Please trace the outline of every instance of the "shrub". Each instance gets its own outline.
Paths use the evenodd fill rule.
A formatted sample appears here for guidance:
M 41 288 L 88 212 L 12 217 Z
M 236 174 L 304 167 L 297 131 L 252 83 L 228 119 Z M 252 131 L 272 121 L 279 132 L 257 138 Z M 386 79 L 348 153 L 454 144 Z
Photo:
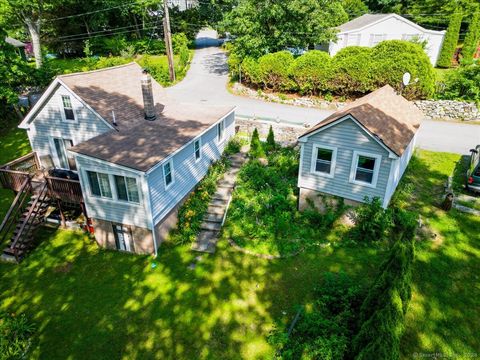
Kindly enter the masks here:
M 242 80 L 253 85 L 257 85 L 261 83 L 261 79 L 258 62 L 254 59 L 250 57 L 246 57 L 241 64 Z
M 271 125 L 270 126 L 269 131 L 267 137 L 265 146 L 267 151 L 271 151 L 275 149 L 276 147 L 276 143 L 275 141 L 273 129 Z
M 94 69 L 100 69 L 108 67 L 116 66 L 126 64 L 132 61 L 132 59 L 130 58 L 114 57 L 100 57 L 96 63 L 93 66 Z
M 225 148 L 224 153 L 226 155 L 236 154 L 236 153 L 240 152 L 242 146 L 245 145 L 245 140 L 237 137 L 234 137 L 228 142 Z
M 11 314 L 2 313 L 0 316 L 0 359 L 22 359 L 27 358 L 26 355 L 29 349 L 31 341 L 31 338 L 35 330 L 35 326 L 28 321 L 27 317 L 23 314 L 18 316 Z
M 402 88 L 402 77 L 405 72 L 410 72 L 412 79 L 418 79 L 417 83 L 413 81 L 403 90 L 402 95 L 409 99 L 420 98 L 426 98 L 433 95 L 435 88 L 435 74 L 429 58 L 420 45 L 411 42 L 398 40 L 382 41 L 372 49 L 374 54 L 373 69 L 376 87 L 380 87 L 388 84 L 398 90 Z
M 187 37 L 184 33 L 177 33 L 172 35 L 172 45 L 173 53 L 178 55 L 184 48 L 188 49 L 189 41 Z
M 290 68 L 293 61 L 293 55 L 287 51 L 281 51 L 279 52 L 266 54 L 258 59 L 259 76 L 265 88 L 275 90 L 273 91 L 284 90 L 291 90 L 294 84 L 290 77 Z
M 400 341 L 404 328 L 404 319 L 411 296 L 411 281 L 412 265 L 414 258 L 414 247 L 413 238 L 408 233 L 404 233 L 393 245 L 388 257 L 382 265 L 379 272 L 360 309 L 360 329 L 354 338 L 352 345 L 352 356 L 357 360 L 364 360 L 377 358 L 384 359 L 398 360 L 400 356 Z
M 320 285 L 315 291 L 315 300 L 312 305 L 302 316 L 295 326 L 290 336 L 286 333 L 278 330 L 274 331 L 269 337 L 269 342 L 278 348 L 277 354 L 281 357 L 287 359 L 342 359 L 346 352 L 351 336 L 353 324 L 360 305 L 361 293 L 360 289 L 345 273 L 325 273 Z
M 250 149 L 249 153 L 252 158 L 258 158 L 265 157 L 263 146 L 260 140 L 259 135 L 257 128 L 255 128 L 252 134 L 250 145 Z
M 447 99 L 467 100 L 479 102 L 480 100 L 480 66 L 476 65 L 470 65 L 452 72 L 448 74 L 445 80 L 445 87 L 443 92 L 439 96 L 440 98 Z
M 473 15 L 465 38 L 461 53 L 463 57 L 463 62 L 471 62 L 479 44 L 480 40 L 480 11 L 476 11 Z
M 382 241 L 386 238 L 392 225 L 392 220 L 390 211 L 383 208 L 379 198 L 375 197 L 370 201 L 367 196 L 364 203 L 355 209 L 354 218 L 355 226 L 353 230 L 354 238 L 359 241 Z
M 337 94 L 344 95 L 350 95 L 363 94 L 375 90 L 375 72 L 372 66 L 373 51 L 371 48 L 355 46 L 351 46 L 342 49 L 332 58 L 332 76 L 329 82 L 329 89 Z
M 437 66 L 440 67 L 446 68 L 450 67 L 452 63 L 452 59 L 458 42 L 461 25 L 463 17 L 463 13 L 460 11 L 456 11 L 452 16 L 448 27 L 445 36 L 440 55 L 437 62 Z
M 327 89 L 327 83 L 331 76 L 331 58 L 326 52 L 315 50 L 309 51 L 294 60 L 290 72 L 295 81 L 298 88 L 302 94 L 316 94 Z

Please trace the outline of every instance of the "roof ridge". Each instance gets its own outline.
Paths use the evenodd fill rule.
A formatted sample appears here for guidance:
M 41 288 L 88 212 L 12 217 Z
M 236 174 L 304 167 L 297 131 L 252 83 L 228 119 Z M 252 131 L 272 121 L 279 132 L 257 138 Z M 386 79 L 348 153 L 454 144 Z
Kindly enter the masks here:
M 85 75 L 104 71 L 108 71 L 114 69 L 130 66 L 136 64 L 140 69 L 141 67 L 137 62 L 133 61 L 131 62 L 125 64 L 112 66 L 99 69 L 90 70 L 86 71 L 81 71 L 73 73 L 65 74 L 58 75 L 57 78 L 62 78 L 74 76 L 79 75 Z

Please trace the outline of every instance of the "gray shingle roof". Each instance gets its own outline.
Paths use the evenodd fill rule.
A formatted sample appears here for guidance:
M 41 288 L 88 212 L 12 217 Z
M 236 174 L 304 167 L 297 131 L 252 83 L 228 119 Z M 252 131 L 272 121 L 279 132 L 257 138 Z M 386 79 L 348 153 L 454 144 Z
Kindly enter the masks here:
M 350 31 L 362 28 L 384 18 L 388 17 L 393 14 L 365 14 L 363 15 L 343 24 L 338 27 L 341 32 Z

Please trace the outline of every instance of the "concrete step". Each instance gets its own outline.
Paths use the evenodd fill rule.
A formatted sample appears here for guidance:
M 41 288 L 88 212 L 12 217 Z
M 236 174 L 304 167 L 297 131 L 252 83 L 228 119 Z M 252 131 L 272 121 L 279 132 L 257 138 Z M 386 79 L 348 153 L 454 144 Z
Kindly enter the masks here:
M 221 229 L 221 223 L 215 222 L 205 221 L 201 224 L 200 228 L 203 230 L 218 231 L 222 230 Z
M 223 199 L 218 199 L 214 197 L 211 201 L 209 205 L 220 206 L 224 206 L 226 207 L 228 203 L 228 198 L 227 200 Z
M 218 187 L 226 188 L 227 187 L 231 189 L 234 187 L 236 181 L 227 179 L 221 179 L 223 180 L 219 180 L 218 184 L 217 182 Z
M 222 223 L 224 215 L 224 213 L 220 214 L 211 214 L 207 213 L 204 217 L 204 221 L 220 223 Z
M 224 205 L 211 205 L 211 203 L 207 210 L 207 214 L 218 215 L 222 215 L 225 213 L 226 209 L 226 204 Z
M 195 251 L 210 253 L 214 253 L 215 251 L 216 244 L 218 240 L 218 232 L 214 231 L 207 231 L 209 230 L 203 231 L 202 229 L 198 235 L 196 241 L 192 245 L 191 249 Z
M 3 254 L 0 255 L 0 261 L 5 262 L 12 263 L 16 263 L 16 260 L 14 256 L 3 253 Z

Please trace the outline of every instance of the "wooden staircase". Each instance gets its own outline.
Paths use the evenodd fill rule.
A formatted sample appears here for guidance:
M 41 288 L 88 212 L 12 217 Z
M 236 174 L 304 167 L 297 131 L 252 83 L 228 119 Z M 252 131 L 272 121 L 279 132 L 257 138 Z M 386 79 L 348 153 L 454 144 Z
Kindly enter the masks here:
M 0 243 L 10 237 L 10 241 L 0 257 L 3 261 L 20 262 L 25 256 L 35 245 L 35 241 L 34 234 L 39 225 L 44 222 L 47 209 L 49 205 L 50 201 L 47 183 L 37 183 L 34 187 L 30 178 L 26 178 L 23 183 L 3 221 L 0 227 Z

